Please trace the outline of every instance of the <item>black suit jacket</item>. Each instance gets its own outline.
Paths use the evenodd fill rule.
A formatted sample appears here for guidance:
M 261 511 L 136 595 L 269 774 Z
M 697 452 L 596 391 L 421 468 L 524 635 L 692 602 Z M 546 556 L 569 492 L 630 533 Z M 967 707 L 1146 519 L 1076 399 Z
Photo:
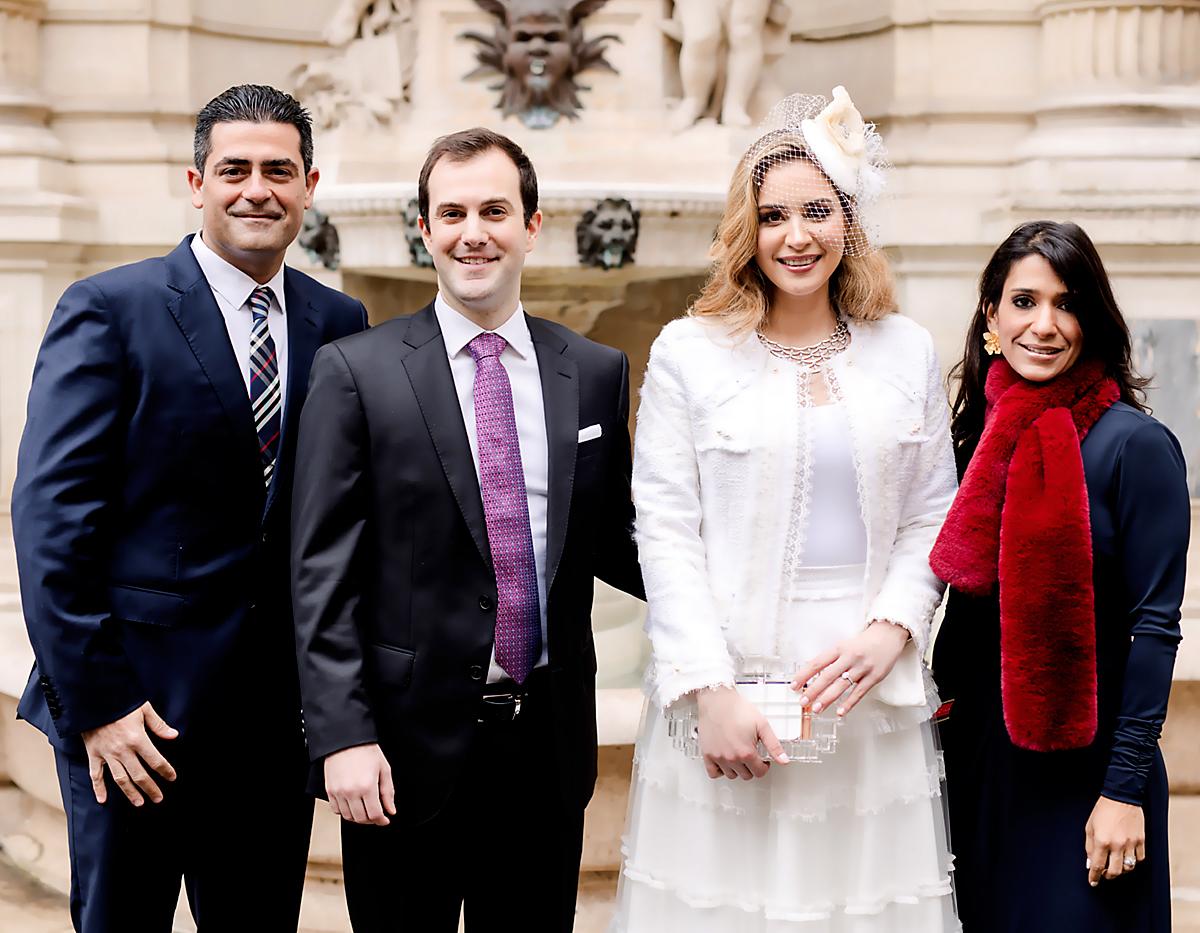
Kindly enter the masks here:
M 235 699 L 256 710 L 258 727 L 299 726 L 288 582 L 288 514 L 298 425 L 312 358 L 320 345 L 366 327 L 363 304 L 288 268 L 284 280 L 289 358 L 283 433 L 272 487 L 264 489 L 256 431 L 247 392 L 219 308 L 192 252 L 190 235 L 168 255 L 101 273 L 71 285 L 55 308 L 36 361 L 11 506 L 23 608 L 37 661 L 18 711 L 63 749 L 81 751 L 80 732 L 111 722 L 147 701 L 184 736 L 215 699 Z
M 420 822 L 435 814 L 449 794 L 472 741 L 493 643 L 497 586 L 491 565 L 480 489 L 442 337 L 432 303 L 418 313 L 335 343 L 318 353 L 301 425 L 293 513 L 293 591 L 302 689 L 310 752 L 315 761 L 346 747 L 379 741 L 391 764 L 401 818 Z M 548 436 L 547 635 L 555 730 L 547 739 L 548 762 L 530 763 L 532 768 L 554 767 L 566 801 L 582 806 L 590 798 L 596 777 L 595 656 L 590 624 L 594 575 L 634 595 L 644 596 L 631 529 L 628 364 L 624 354 L 541 319 L 527 318 L 540 370 Z M 579 429 L 598 423 L 602 437 L 579 444 Z

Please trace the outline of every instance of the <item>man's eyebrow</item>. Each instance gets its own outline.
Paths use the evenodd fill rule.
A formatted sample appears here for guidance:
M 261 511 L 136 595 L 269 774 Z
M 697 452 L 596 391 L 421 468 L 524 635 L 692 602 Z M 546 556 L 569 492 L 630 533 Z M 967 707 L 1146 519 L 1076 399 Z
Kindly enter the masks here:
M 505 196 L 495 196 L 481 202 L 481 207 L 495 206 L 498 205 L 512 208 L 512 204 Z M 454 209 L 462 211 L 466 210 L 465 205 L 454 201 L 444 201 L 438 203 L 435 208 L 435 212 L 439 212 L 448 209 Z
M 252 165 L 253 161 L 244 157 L 230 156 L 221 158 L 214 167 L 228 166 L 247 167 Z M 265 160 L 260 164 L 264 167 L 287 167 L 295 169 L 298 165 L 295 161 L 289 158 L 274 159 Z

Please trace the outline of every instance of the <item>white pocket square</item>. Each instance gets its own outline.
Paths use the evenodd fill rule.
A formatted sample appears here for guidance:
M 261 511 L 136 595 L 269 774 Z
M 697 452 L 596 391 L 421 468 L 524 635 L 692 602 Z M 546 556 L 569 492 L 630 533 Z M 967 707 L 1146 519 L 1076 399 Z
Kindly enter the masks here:
M 594 424 L 580 430 L 578 434 L 578 443 L 581 444 L 594 439 L 601 437 L 602 433 L 601 425 Z

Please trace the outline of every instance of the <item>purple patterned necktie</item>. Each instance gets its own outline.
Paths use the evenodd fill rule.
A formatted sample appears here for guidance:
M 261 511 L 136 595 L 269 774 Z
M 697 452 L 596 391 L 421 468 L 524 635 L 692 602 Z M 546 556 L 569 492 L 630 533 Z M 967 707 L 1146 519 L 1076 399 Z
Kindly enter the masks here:
M 495 631 L 495 655 L 497 663 L 518 683 L 523 683 L 542 653 L 538 586 L 525 483 L 510 382 L 499 356 L 508 343 L 496 333 L 485 332 L 472 339 L 467 347 L 476 363 L 473 391 L 481 488 L 489 544 L 498 590 Z

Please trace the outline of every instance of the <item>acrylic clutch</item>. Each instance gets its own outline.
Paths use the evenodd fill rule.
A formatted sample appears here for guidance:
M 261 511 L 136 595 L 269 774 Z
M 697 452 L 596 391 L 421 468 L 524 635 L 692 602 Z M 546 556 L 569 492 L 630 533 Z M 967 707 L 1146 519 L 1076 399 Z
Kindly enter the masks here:
M 800 705 L 798 694 L 791 689 L 792 677 L 762 672 L 738 674 L 734 683 L 737 691 L 763 713 L 790 760 L 802 762 L 819 762 L 836 751 L 839 718 L 831 712 L 816 714 Z M 687 757 L 700 758 L 699 719 L 695 701 L 690 698 L 672 705 L 664 712 L 668 722 L 668 733 L 673 745 Z M 771 758 L 760 741 L 757 749 L 764 760 Z

